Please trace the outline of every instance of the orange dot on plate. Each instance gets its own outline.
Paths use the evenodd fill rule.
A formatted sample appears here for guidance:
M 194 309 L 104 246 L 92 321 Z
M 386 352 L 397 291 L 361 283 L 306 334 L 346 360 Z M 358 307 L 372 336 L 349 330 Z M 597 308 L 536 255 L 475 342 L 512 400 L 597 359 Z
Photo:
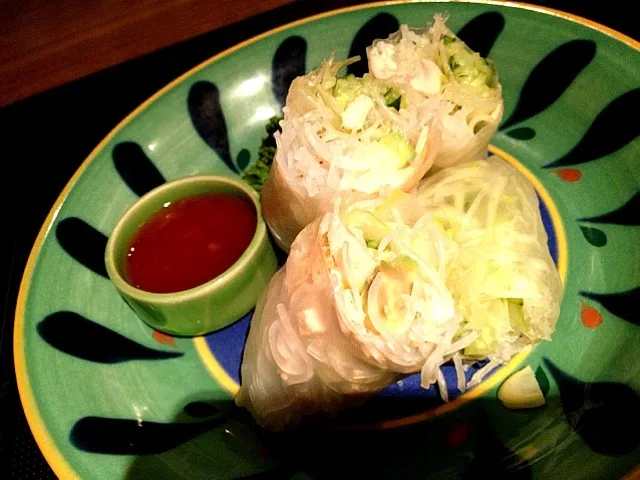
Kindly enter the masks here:
M 154 330 L 152 336 L 156 342 L 166 345 L 174 347 L 176 346 L 176 342 L 174 337 L 165 334 L 156 330 Z
M 580 170 L 573 168 L 563 168 L 565 169 L 560 169 L 553 172 L 565 181 L 570 183 L 578 181 L 581 177 L 582 174 Z
M 592 329 L 597 327 L 601 325 L 603 321 L 602 316 L 598 310 L 594 308 L 589 306 L 583 302 L 581 302 L 581 320 L 584 326 Z

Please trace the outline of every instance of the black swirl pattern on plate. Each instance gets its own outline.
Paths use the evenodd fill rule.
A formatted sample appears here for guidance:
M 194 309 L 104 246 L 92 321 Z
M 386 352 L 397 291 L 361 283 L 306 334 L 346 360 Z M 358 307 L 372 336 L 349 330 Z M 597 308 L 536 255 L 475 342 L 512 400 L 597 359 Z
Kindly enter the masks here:
M 145 153 L 142 147 L 137 142 L 123 142 L 116 144 L 112 152 L 112 157 L 114 165 L 120 176 L 127 186 L 138 196 L 142 196 L 150 191 L 166 182 L 162 174 Z
M 272 93 L 282 108 L 284 107 L 291 82 L 297 77 L 304 75 L 306 71 L 307 42 L 302 36 L 291 36 L 284 40 L 278 47 L 272 60 L 271 75 Z
M 573 166 L 589 162 L 611 154 L 619 150 L 637 138 L 640 133 L 640 125 L 636 122 L 629 120 L 635 117 L 640 108 L 640 87 L 618 97 L 608 104 L 597 116 L 585 134 L 575 147 L 565 155 L 556 160 L 545 165 L 545 168 L 551 168 Z
M 163 351 L 150 348 L 128 338 L 75 312 L 67 311 L 59 311 L 45 317 L 37 326 L 37 330 L 41 338 L 51 346 L 59 351 L 87 361 L 105 364 L 112 364 L 135 360 L 161 360 L 181 357 L 183 353 Z
M 62 220 L 57 224 L 55 231 L 57 241 L 64 251 L 76 261 L 95 273 L 105 278 L 108 278 L 104 261 L 104 254 L 108 238 L 102 233 L 83 220 L 76 217 L 70 217 Z
M 221 413 L 212 418 L 199 422 L 162 423 L 131 419 L 109 418 L 91 416 L 82 418 L 75 423 L 70 433 L 71 443 L 78 449 L 86 452 L 116 455 L 141 455 L 156 454 L 168 451 L 222 424 L 227 418 L 225 414 Z
M 579 221 L 600 224 L 613 224 L 629 226 L 640 226 L 640 192 L 638 192 L 622 206 L 612 211 L 603 214 L 590 217 L 585 217 L 578 219 Z
M 239 170 L 234 163 L 231 154 L 227 126 L 223 111 L 220 102 L 220 95 L 218 87 L 214 83 L 207 81 L 197 81 L 190 88 L 187 101 L 189 114 L 194 128 L 206 144 L 214 150 L 229 169 L 235 173 L 239 173 Z
M 535 130 L 529 127 L 518 127 L 520 128 L 515 128 L 508 131 L 506 135 L 517 140 L 530 140 L 535 138 L 536 134 Z
M 249 164 L 251 159 L 251 155 L 249 151 L 245 148 L 244 148 L 240 150 L 236 159 L 236 163 L 238 167 L 241 171 L 245 170 Z
M 558 47 L 538 63 L 530 73 L 522 88 L 514 111 L 501 127 L 502 130 L 535 116 L 548 108 L 561 97 L 582 71 L 594 59 L 596 52 L 596 43 L 588 40 L 573 40 Z
M 620 207 L 609 212 L 603 214 L 590 217 L 583 217 L 578 219 L 579 222 L 583 222 L 591 224 L 611 224 L 625 226 L 640 226 L 640 192 L 638 192 L 628 201 Z M 607 236 L 604 231 L 591 225 L 580 225 L 581 232 L 586 240 L 592 245 L 596 247 L 604 247 L 608 242 Z
M 601 230 L 594 227 L 580 226 L 581 232 L 586 240 L 592 245 L 596 247 L 605 247 L 608 241 L 606 234 Z
M 466 24 L 458 31 L 457 36 L 464 41 L 470 49 L 477 52 L 484 58 L 488 57 L 492 48 L 503 30 L 505 25 L 505 20 L 503 15 L 498 12 L 486 12 L 475 17 Z
M 590 383 L 581 381 L 569 375 L 548 359 L 543 360 L 558 385 L 566 421 L 594 452 L 605 455 L 619 456 L 631 452 L 640 445 L 640 396 L 630 386 L 616 382 L 598 382 Z

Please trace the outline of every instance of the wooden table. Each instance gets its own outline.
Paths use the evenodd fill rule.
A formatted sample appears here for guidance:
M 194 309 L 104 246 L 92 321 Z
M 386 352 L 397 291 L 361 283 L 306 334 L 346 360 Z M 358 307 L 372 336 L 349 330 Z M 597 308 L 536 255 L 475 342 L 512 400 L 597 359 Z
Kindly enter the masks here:
M 21 99 L 122 62 L 250 17 L 294 1 L 290 0 L 0 0 L 0 107 Z

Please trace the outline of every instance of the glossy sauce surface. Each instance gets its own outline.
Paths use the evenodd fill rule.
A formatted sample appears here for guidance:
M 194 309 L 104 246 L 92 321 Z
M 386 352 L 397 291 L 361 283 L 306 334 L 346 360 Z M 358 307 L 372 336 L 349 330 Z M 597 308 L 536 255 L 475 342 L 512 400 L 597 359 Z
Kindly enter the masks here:
M 227 270 L 242 254 L 251 242 L 257 228 L 257 214 L 253 202 L 227 195 L 208 194 L 189 197 L 165 204 L 163 208 L 142 224 L 134 235 L 128 250 L 125 264 L 127 281 L 136 288 L 155 293 L 165 293 L 182 291 L 204 284 Z

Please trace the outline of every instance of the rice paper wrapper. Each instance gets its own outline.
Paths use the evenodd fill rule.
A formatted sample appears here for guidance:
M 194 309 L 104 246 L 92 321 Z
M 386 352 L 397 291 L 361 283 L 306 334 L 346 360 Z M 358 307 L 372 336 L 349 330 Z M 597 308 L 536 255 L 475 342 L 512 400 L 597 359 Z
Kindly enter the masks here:
M 291 245 L 298 234 L 305 226 L 331 210 L 332 199 L 329 192 L 311 197 L 302 186 L 296 184 L 287 177 L 280 162 L 274 161 L 269 177 L 263 187 L 261 195 L 262 213 L 269 229 L 277 245 L 287 253 L 290 249 Z
M 276 275 L 260 298 L 248 336 L 241 369 L 242 381 L 237 403 L 247 408 L 261 425 L 274 430 L 297 424 L 304 417 L 322 417 L 331 416 L 346 407 L 357 404 L 407 374 L 421 372 L 421 385 L 426 388 L 437 382 L 443 398 L 448 394 L 440 366 L 471 341 L 471 336 L 454 339 L 460 320 L 445 284 L 448 241 L 412 194 L 395 191 L 384 197 L 371 197 L 357 202 L 335 206 L 335 210 L 315 220 L 296 237 L 285 267 Z
M 319 241 L 321 218 L 317 219 L 303 230 L 293 244 L 287 263 L 273 278 L 261 295 L 257 305 L 245 347 L 241 370 L 242 384 L 236 399 L 237 404 L 247 409 L 261 426 L 276 431 L 298 424 L 303 417 L 332 416 L 344 408 L 362 403 L 367 397 L 400 378 L 400 374 L 388 371 L 376 365 L 354 342 L 344 331 L 335 306 L 330 278 Z

